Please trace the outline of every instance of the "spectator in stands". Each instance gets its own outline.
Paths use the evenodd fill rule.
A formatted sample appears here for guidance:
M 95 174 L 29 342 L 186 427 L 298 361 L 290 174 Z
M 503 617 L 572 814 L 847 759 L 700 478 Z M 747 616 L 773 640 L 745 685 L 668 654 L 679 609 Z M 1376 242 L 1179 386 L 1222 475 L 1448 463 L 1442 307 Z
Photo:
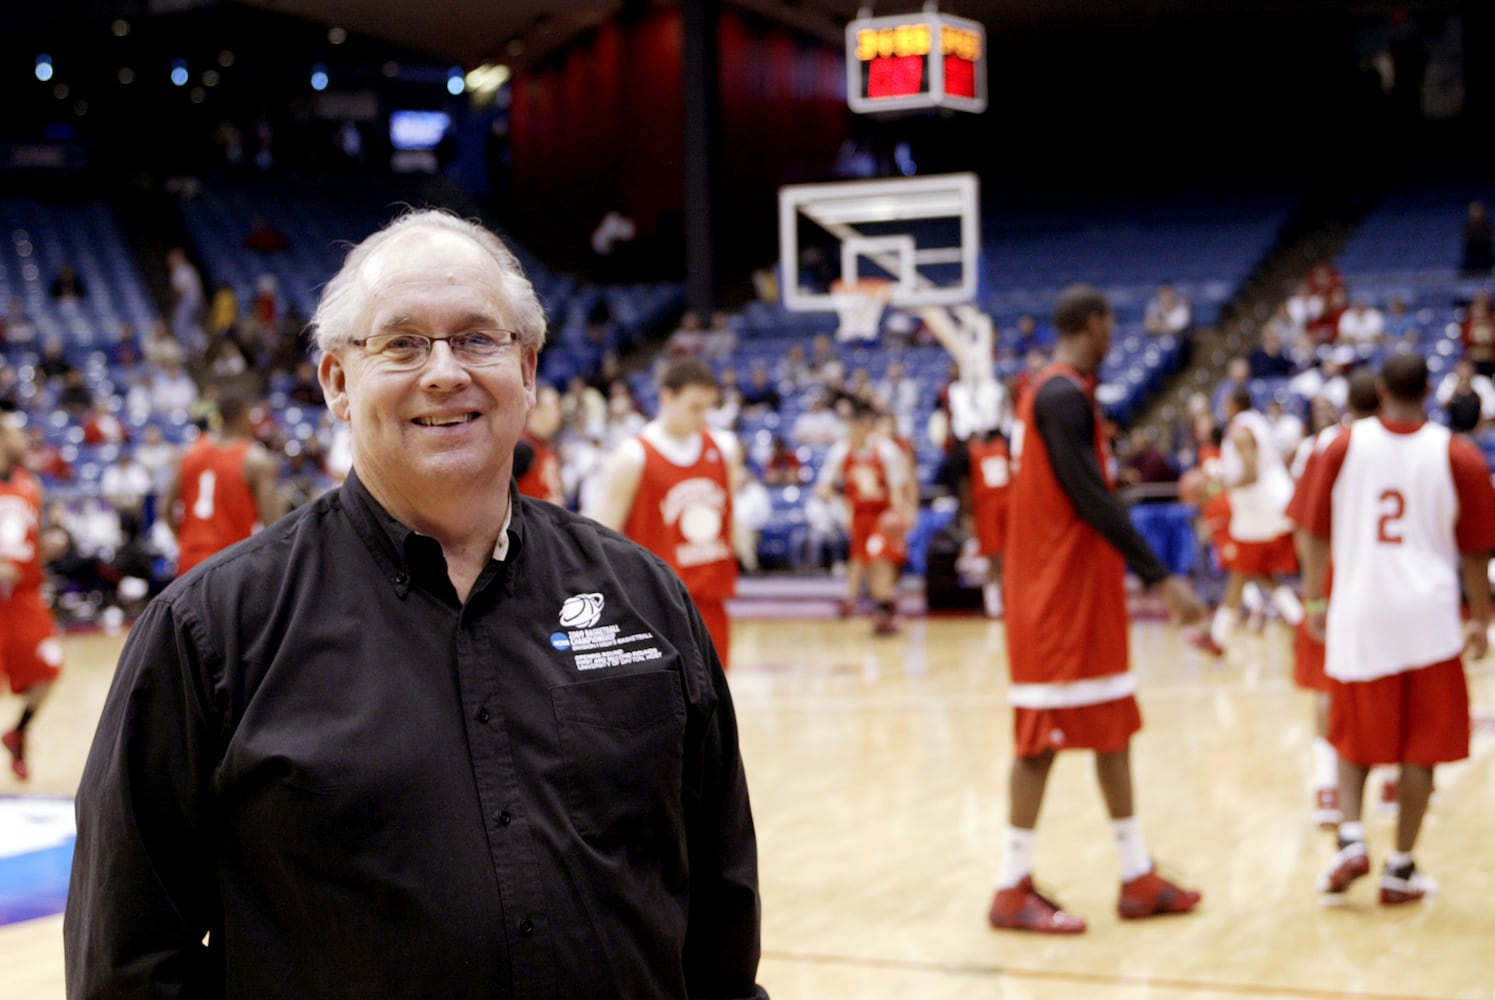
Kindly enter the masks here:
M 782 398 L 777 386 L 770 376 L 766 362 L 760 359 L 756 359 L 751 362 L 749 369 L 748 384 L 742 387 L 742 401 L 744 413 L 758 415 L 765 411 L 776 412 L 782 407 Z
M 587 379 L 588 384 L 597 389 L 606 398 L 610 395 L 612 383 L 617 380 L 626 378 L 622 368 L 621 362 L 616 352 L 609 350 L 602 353 L 596 368 Z
M 761 532 L 772 516 L 772 502 L 764 483 L 758 479 L 750 468 L 745 466 L 741 469 L 739 486 L 733 497 L 732 514 L 732 542 L 734 553 L 741 568 L 744 572 L 755 573 L 759 568 L 757 550 Z
M 1121 484 L 1125 486 L 1143 486 L 1178 482 L 1179 471 L 1159 447 L 1156 429 L 1145 425 L 1139 425 L 1132 428 L 1126 436 L 1126 448 L 1120 471 Z M 1159 497 L 1143 497 L 1144 501 L 1165 499 Z
M 1256 379 L 1285 378 L 1292 375 L 1297 367 L 1293 359 L 1287 353 L 1279 328 L 1270 323 L 1262 329 L 1260 342 L 1248 355 L 1250 377 Z
M 712 312 L 709 325 L 703 336 L 703 356 L 710 361 L 722 361 L 728 359 L 735 353 L 737 346 L 737 335 L 730 325 L 730 318 L 725 311 L 717 310 Z
M 190 411 L 201 395 L 196 384 L 180 364 L 168 361 L 150 378 L 148 390 L 150 410 L 157 414 L 169 414 L 179 411 Z
M 892 414 L 897 420 L 900 433 L 906 436 L 911 433 L 921 394 L 921 388 L 917 380 L 908 375 L 902 362 L 897 358 L 889 358 L 883 376 L 875 385 L 874 394 L 876 404 L 880 410 Z
M 260 275 L 256 283 L 256 293 L 250 308 L 251 317 L 260 332 L 278 329 L 281 305 L 277 281 L 274 275 L 266 273 Z
M 1478 372 L 1472 360 L 1466 356 L 1457 360 L 1453 368 L 1438 384 L 1435 396 L 1437 404 L 1444 409 L 1451 429 L 1457 423 L 1461 428 L 1472 431 L 1495 422 L 1495 382 L 1488 376 Z
M 562 406 L 565 426 L 578 436 L 600 440 L 604 432 L 607 415 L 607 400 L 599 390 L 589 384 L 584 376 L 578 373 L 568 379 L 566 390 L 562 397 Z
M 297 367 L 287 393 L 287 398 L 294 403 L 305 406 L 324 406 L 324 395 L 314 367 L 310 361 L 303 360 Z
M 73 471 L 70 463 L 59 447 L 45 438 L 44 430 L 38 423 L 28 425 L 26 429 L 27 445 L 24 462 L 28 471 L 51 482 L 70 482 L 73 478 Z
M 796 486 L 801 484 L 803 466 L 794 449 L 779 434 L 772 438 L 771 451 L 763 465 L 763 481 L 769 486 Z
M 95 405 L 94 395 L 86 381 L 85 374 L 80 368 L 70 368 L 63 377 L 62 385 L 57 398 L 57 404 L 75 421 L 82 421 Z
M 1366 356 L 1384 341 L 1385 327 L 1384 314 L 1373 306 L 1363 297 L 1356 297 L 1350 306 L 1340 316 L 1337 322 L 1336 344 L 1347 344 L 1356 348 L 1362 356 Z
M 205 346 L 205 336 L 201 323 L 201 315 L 204 305 L 204 291 L 201 276 L 197 268 L 192 264 L 183 248 L 175 247 L 168 251 L 166 259 L 173 299 L 171 330 L 183 350 L 198 355 Z
M 128 429 L 115 412 L 119 401 L 111 396 L 100 396 L 94 400 L 92 410 L 83 422 L 83 442 L 88 445 L 117 444 L 129 443 L 130 437 Z
M 0 411 L 14 411 L 22 408 L 19 380 L 14 368 L 0 356 Z
M 138 519 L 143 517 L 146 498 L 155 491 L 150 472 L 135 457 L 130 449 L 121 447 L 112 462 L 103 470 L 99 487 L 101 496 L 121 515 L 130 514 Z
M 1358 359 L 1354 348 L 1344 345 L 1331 350 L 1318 367 L 1308 369 L 1291 379 L 1288 388 L 1290 393 L 1301 398 L 1311 399 L 1321 395 L 1327 398 L 1338 412 L 1344 412 L 1348 401 L 1348 376 Z
M 844 362 L 837 349 L 833 337 L 826 333 L 817 333 L 812 338 L 807 358 L 810 380 L 825 383 L 834 381 L 844 385 L 846 371 Z
M 210 338 L 215 340 L 226 335 L 237 326 L 239 319 L 239 303 L 236 291 L 232 283 L 224 281 L 218 285 L 210 302 L 208 311 L 207 332 Z
M 214 378 L 230 378 L 244 373 L 248 368 L 248 361 L 241 347 L 234 338 L 226 336 L 216 342 L 210 351 L 209 370 Z
M 711 428 L 721 430 L 736 430 L 740 419 L 743 407 L 743 392 L 738 384 L 737 369 L 732 365 L 727 365 L 721 369 L 719 377 L 719 391 L 716 404 L 707 412 L 707 423 Z
M 1324 299 L 1324 306 L 1315 318 L 1308 322 L 1307 331 L 1309 340 L 1317 348 L 1332 345 L 1339 337 L 1339 321 L 1349 308 L 1348 292 L 1341 286 L 1333 288 Z
M 619 378 L 614 380 L 609 386 L 604 437 L 604 446 L 610 450 L 638 434 L 648 421 L 641 411 L 631 387 L 626 379 Z
M 1490 291 L 1482 288 L 1469 303 L 1461 328 L 1461 334 L 1465 355 L 1473 361 L 1476 371 L 1480 374 L 1495 378 L 1495 312 L 1492 312 Z
M 1276 447 L 1284 462 L 1290 462 L 1304 435 L 1304 422 L 1286 407 L 1281 399 L 1273 398 L 1264 406 L 1263 415 L 1272 433 L 1272 442 Z
M 1483 202 L 1476 200 L 1469 204 L 1463 231 L 1462 244 L 1461 271 L 1467 274 L 1487 274 L 1495 265 L 1495 245 L 1492 241 L 1492 225 Z
M 9 298 L 5 316 L 0 321 L 0 343 L 23 345 L 32 343 L 36 336 L 36 327 L 27 310 L 24 300 L 20 296 L 14 295 Z
M 165 323 L 158 321 L 153 323 L 149 334 L 142 348 L 142 355 L 145 362 L 158 368 L 164 367 L 169 363 L 180 365 L 185 362 L 185 354 L 182 344 L 172 333 Z
M 1013 380 L 1011 398 L 1015 405 L 1037 376 L 1048 365 L 1048 354 L 1040 348 L 1031 348 L 1023 355 L 1024 361 L 1023 369 Z
M 790 433 L 791 440 L 798 445 L 827 446 L 843 437 L 843 425 L 841 419 L 831 406 L 829 397 L 824 391 L 810 396 L 809 405 L 794 421 Z
M 1305 335 L 1310 324 L 1317 320 L 1325 305 L 1325 299 L 1315 293 L 1309 283 L 1305 280 L 1296 285 L 1283 306 L 1290 321 L 1297 330 Z
M 249 230 L 244 239 L 243 246 L 245 250 L 268 254 L 282 252 L 290 245 L 287 235 L 272 224 L 266 216 L 257 212 L 252 218 Z
M 158 495 L 176 466 L 178 455 L 177 447 L 166 440 L 161 428 L 157 423 L 147 423 L 142 432 L 142 440 L 133 448 L 135 458 L 151 477 L 151 493 Z
M 616 281 L 624 279 L 628 274 L 627 262 L 628 251 L 637 236 L 637 226 L 626 205 L 621 203 L 607 210 L 592 232 L 590 239 L 599 277 L 606 281 Z
M 1323 431 L 1340 423 L 1340 413 L 1329 399 L 1323 396 L 1316 396 L 1309 402 L 1309 425 L 1308 432 L 1300 442 L 1291 459 L 1290 472 L 1294 480 L 1300 480 L 1306 468 L 1308 461 L 1318 445 L 1317 436 Z
M 1345 289 L 1344 282 L 1342 277 L 1334 266 L 1329 261 L 1320 261 L 1312 267 L 1307 277 L 1307 282 L 1312 293 L 1326 303 L 1330 300 L 1334 292 Z
M 794 342 L 789 345 L 784 354 L 779 360 L 775 374 L 776 381 L 785 391 L 796 393 L 807 387 L 812 379 L 809 361 L 802 343 Z
M 74 370 L 75 366 L 65 353 L 64 344 L 60 338 L 52 336 L 45 339 L 41 356 L 36 366 L 39 374 L 49 382 L 61 382 L 69 372 Z
M 1213 398 L 1212 412 L 1220 421 L 1224 421 L 1227 402 L 1239 387 L 1249 387 L 1252 378 L 1249 359 L 1242 357 L 1236 357 L 1228 360 L 1225 374 L 1217 385 Z
M 72 263 L 64 262 L 59 265 L 57 273 L 50 284 L 49 291 L 51 298 L 58 303 L 77 303 L 86 297 L 86 288 Z
M 1414 345 L 1420 336 L 1421 332 L 1415 316 L 1408 311 L 1405 300 L 1399 296 L 1393 296 L 1388 302 L 1384 325 L 1384 336 L 1389 342 Z
M 664 354 L 669 357 L 690 356 L 700 356 L 704 353 L 705 337 L 699 314 L 692 310 L 686 310 L 682 315 L 678 325 L 666 340 Z
M 1032 314 L 1024 313 L 1016 320 L 1014 332 L 1010 340 L 1011 352 L 1013 356 L 1026 358 L 1034 351 L 1040 352 L 1047 364 L 1047 356 L 1054 343 L 1054 333 L 1049 327 L 1040 325 L 1036 317 Z
M 1178 293 L 1172 284 L 1161 284 L 1156 293 L 1146 305 L 1144 315 L 1144 330 L 1151 335 L 1182 335 L 1192 326 L 1192 313 L 1189 301 Z

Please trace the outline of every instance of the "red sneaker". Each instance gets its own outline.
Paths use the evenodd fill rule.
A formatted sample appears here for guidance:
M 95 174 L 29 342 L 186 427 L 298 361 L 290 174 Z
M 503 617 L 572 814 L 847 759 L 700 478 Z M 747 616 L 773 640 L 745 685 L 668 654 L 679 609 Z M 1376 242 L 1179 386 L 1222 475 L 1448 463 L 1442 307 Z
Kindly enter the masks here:
M 1316 824 L 1323 829 L 1336 829 L 1342 820 L 1342 813 L 1339 803 L 1338 788 L 1318 788 L 1315 793 L 1315 806 L 1313 817 Z
M 29 768 L 24 759 L 25 748 L 24 743 L 24 734 L 18 730 L 12 730 L 0 737 L 0 742 L 12 756 L 11 767 L 13 772 L 20 781 L 27 781 L 29 777 Z
M 1319 877 L 1318 888 L 1320 892 L 1330 894 L 1343 894 L 1353 882 L 1369 873 L 1370 866 L 1365 844 L 1360 841 L 1353 841 L 1339 849 L 1330 868 Z
M 1202 629 L 1187 634 L 1187 640 L 1189 644 L 1216 657 L 1225 657 L 1225 649 L 1216 643 L 1207 629 Z
M 1379 902 L 1384 905 L 1399 905 L 1418 901 L 1436 892 L 1436 883 L 1434 879 L 1416 870 L 1415 865 L 1409 865 L 1405 871 L 1396 873 L 1388 867 L 1383 870 L 1380 885 Z
M 1118 904 L 1119 915 L 1124 919 L 1139 919 L 1158 915 L 1190 913 L 1203 898 L 1200 892 L 1184 888 L 1158 875 L 1155 867 L 1146 873 L 1123 884 Z
M 1082 919 L 1066 912 L 1055 902 L 1038 893 L 1034 888 L 1030 874 L 1014 886 L 998 890 L 993 899 L 989 913 L 989 924 L 996 929 L 1024 930 L 1052 934 L 1077 934 L 1086 931 L 1086 924 Z
M 883 637 L 897 635 L 900 631 L 900 626 L 895 615 L 880 610 L 876 613 L 873 630 L 873 636 Z

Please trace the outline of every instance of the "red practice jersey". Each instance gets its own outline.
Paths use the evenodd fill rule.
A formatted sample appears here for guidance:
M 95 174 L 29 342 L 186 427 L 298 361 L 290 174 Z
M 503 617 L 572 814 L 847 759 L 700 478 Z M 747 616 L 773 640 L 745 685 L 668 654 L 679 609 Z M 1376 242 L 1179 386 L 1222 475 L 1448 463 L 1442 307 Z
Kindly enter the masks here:
M 731 539 L 732 502 L 727 463 L 722 450 L 708 432 L 703 431 L 698 459 L 690 466 L 677 466 L 644 437 L 639 437 L 645 461 L 634 501 L 623 529 L 626 536 L 665 559 L 684 582 L 689 593 L 700 599 L 723 599 L 734 594 L 738 570 Z
M 525 431 L 521 439 L 532 449 L 533 457 L 524 474 L 516 479 L 517 488 L 520 493 L 559 505 L 565 506 L 565 499 L 560 472 L 560 462 L 554 450 L 544 441 Z
M 182 515 L 177 534 L 179 542 L 178 573 L 183 573 L 215 553 L 250 536 L 259 518 L 256 501 L 245 474 L 245 459 L 254 442 L 247 440 L 222 442 L 206 434 L 198 438 L 183 457 L 180 472 Z

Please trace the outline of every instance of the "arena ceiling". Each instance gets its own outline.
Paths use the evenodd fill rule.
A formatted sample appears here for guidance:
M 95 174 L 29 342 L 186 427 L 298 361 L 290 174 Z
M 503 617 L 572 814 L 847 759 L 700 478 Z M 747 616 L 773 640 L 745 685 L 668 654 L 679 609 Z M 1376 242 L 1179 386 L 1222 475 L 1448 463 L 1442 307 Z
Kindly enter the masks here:
M 518 66 L 539 57 L 584 30 L 610 19 L 625 7 L 648 7 L 651 0 L 240 0 L 248 5 L 291 14 L 328 25 L 404 44 L 471 67 L 487 60 Z M 1287 26 L 1295 19 L 1317 14 L 1385 21 L 1416 11 L 1455 11 L 1459 0 L 1102 0 L 942 0 L 940 11 L 981 21 L 989 33 L 1023 33 L 1082 25 L 1138 29 L 1162 22 L 1217 19 L 1224 14 L 1257 18 L 1281 18 Z M 747 8 L 839 44 L 846 22 L 867 7 L 876 16 L 921 10 L 924 0 L 721 0 Z M 174 6 L 192 6 L 195 0 L 168 0 Z

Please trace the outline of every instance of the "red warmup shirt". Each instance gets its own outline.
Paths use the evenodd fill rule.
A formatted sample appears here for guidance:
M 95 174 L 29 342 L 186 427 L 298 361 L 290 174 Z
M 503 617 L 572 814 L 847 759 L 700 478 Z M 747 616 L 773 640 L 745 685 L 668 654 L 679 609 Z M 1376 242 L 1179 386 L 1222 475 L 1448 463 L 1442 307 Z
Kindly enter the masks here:
M 180 477 L 183 511 L 178 530 L 179 551 L 178 574 L 183 573 L 215 553 L 250 536 L 259 517 L 255 499 L 244 472 L 246 455 L 254 443 L 248 439 L 222 443 L 208 435 L 202 435 L 189 449 L 181 463 Z
M 738 569 L 731 543 L 732 501 L 725 458 L 711 435 L 703 430 L 699 456 L 691 466 L 677 466 L 642 436 L 638 438 L 645 458 L 637 493 L 622 533 L 661 557 L 673 568 L 694 598 L 720 600 L 734 594 Z
M 40 522 L 42 503 L 42 492 L 37 480 L 21 466 L 16 465 L 7 477 L 0 479 L 0 559 L 15 564 L 21 572 L 12 592 L 38 589 L 44 581 L 44 568 L 40 548 Z
M 1125 583 L 1126 561 L 1096 528 L 1082 518 L 1055 472 L 1054 461 L 1034 420 L 1035 401 L 1051 379 L 1068 379 L 1082 394 L 1092 413 L 1092 445 L 1107 491 L 1115 487 L 1114 463 L 1104 431 L 1105 422 L 1095 403 L 1094 382 L 1069 366 L 1054 364 L 1044 370 L 1020 400 L 1013 443 L 1014 475 L 1009 499 L 1007 544 L 1004 569 L 1007 634 L 1012 680 L 1019 684 L 1067 683 L 1122 673 L 1129 669 Z

